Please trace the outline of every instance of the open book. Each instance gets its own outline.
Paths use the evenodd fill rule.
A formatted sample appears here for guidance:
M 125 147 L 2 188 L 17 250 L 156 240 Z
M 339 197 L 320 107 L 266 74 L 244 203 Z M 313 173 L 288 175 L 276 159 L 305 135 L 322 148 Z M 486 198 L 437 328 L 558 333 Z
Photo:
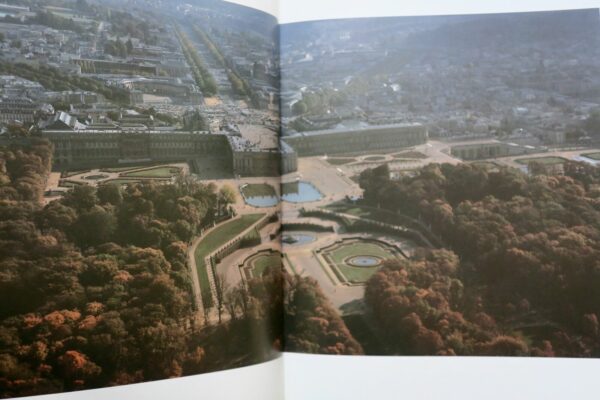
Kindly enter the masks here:
M 434 356 L 444 361 L 463 356 L 536 357 L 538 368 L 553 364 L 538 358 L 594 358 L 600 355 L 600 16 L 598 9 L 512 13 L 328 19 L 336 15 L 315 13 L 311 20 L 280 24 L 272 14 L 222 0 L 0 0 L 0 398 L 56 394 L 55 399 L 94 398 L 194 398 L 283 399 L 283 352 L 314 356 L 287 359 L 285 380 L 295 389 L 290 398 L 360 398 L 360 380 L 371 373 L 391 379 L 418 367 L 424 373 L 440 373 L 434 359 L 397 357 Z M 300 388 L 306 375 L 332 384 L 327 395 Z M 353 363 L 371 371 L 334 378 L 333 369 Z M 486 358 L 494 366 L 516 359 Z M 389 398 L 400 386 L 380 387 Z

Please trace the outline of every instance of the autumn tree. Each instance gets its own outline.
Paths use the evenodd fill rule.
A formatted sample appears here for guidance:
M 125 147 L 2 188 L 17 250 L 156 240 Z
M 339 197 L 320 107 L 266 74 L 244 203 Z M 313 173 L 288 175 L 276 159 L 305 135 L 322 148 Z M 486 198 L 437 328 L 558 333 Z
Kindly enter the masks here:
M 361 346 L 353 337 L 342 319 L 321 291 L 315 279 L 296 276 L 289 278 L 286 286 L 285 317 L 285 328 L 286 350 L 294 352 L 347 355 L 353 355 L 364 354 Z

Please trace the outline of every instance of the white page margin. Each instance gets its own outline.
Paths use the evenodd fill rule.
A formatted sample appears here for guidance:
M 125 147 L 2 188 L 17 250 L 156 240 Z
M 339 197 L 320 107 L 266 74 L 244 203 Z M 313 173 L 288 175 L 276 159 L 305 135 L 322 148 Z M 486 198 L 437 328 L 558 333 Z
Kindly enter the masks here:
M 329 356 L 286 353 L 284 357 L 285 369 L 285 400 L 388 400 L 429 400 L 433 399 L 454 400 L 578 400 L 597 399 L 600 391 L 600 360 L 592 359 L 457 357 Z

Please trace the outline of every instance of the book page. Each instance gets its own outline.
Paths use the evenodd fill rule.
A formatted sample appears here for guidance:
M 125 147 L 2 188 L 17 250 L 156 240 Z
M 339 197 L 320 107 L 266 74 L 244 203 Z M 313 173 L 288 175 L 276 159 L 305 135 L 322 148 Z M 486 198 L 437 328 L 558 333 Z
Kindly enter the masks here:
M 80 0 L 76 1 L 8 0 L 0 4 L 0 398 L 78 392 L 53 398 L 194 398 L 198 397 L 275 399 L 283 396 L 282 364 L 278 359 L 282 346 L 282 291 L 279 204 L 280 169 L 278 93 L 279 83 L 277 20 L 274 15 L 242 5 L 215 0 L 161 1 Z M 185 377 L 172 383 L 163 380 Z
M 286 369 L 289 398 L 309 398 L 319 391 L 352 399 L 410 389 L 449 368 L 448 377 L 508 374 L 539 381 L 545 374 L 526 373 L 538 368 L 553 377 L 566 365 L 553 358 L 593 358 L 599 355 L 596 255 L 597 240 L 596 191 L 598 180 L 600 81 L 595 76 L 600 66 L 600 15 L 597 8 L 555 11 L 545 8 L 532 12 L 469 7 L 441 8 L 442 15 L 403 16 L 402 5 L 389 2 L 330 2 L 297 5 L 284 3 L 281 9 L 282 141 L 298 153 L 298 172 L 282 175 L 284 264 L 291 276 L 286 297 L 286 353 Z M 515 357 L 523 363 L 494 358 L 454 360 L 450 357 Z M 570 373 L 570 378 L 589 379 L 589 374 Z M 405 356 L 439 356 L 413 361 Z M 581 368 L 599 365 L 581 360 Z M 419 6 L 407 6 L 407 15 Z

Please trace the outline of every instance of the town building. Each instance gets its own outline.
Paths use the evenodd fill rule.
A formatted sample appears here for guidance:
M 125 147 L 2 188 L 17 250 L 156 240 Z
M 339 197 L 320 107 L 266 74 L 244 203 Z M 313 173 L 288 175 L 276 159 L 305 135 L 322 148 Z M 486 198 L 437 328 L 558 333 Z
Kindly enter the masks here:
M 94 59 L 75 59 L 71 61 L 81 68 L 82 73 L 91 74 L 137 75 L 150 76 L 156 76 L 158 73 L 157 66 L 152 64 L 144 63 L 137 63 L 117 61 Z
M 0 100 L 0 122 L 5 123 L 16 121 L 24 123 L 30 123 L 34 121 L 36 113 L 40 108 L 38 104 L 27 98 L 2 97 Z

